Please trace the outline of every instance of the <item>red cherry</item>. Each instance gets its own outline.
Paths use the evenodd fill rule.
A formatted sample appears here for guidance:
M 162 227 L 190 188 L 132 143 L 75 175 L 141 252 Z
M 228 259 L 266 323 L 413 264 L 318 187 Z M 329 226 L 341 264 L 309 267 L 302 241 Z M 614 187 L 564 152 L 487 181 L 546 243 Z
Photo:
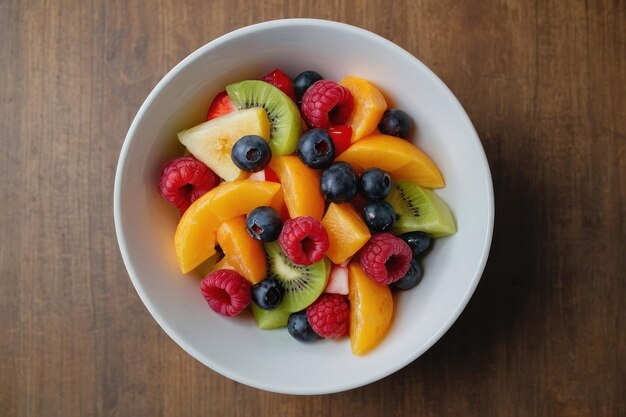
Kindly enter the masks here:
M 268 166 L 266 166 L 264 170 L 265 170 L 265 181 L 280 183 L 280 181 L 276 173 Z
M 273 85 L 278 88 L 286 94 L 295 102 L 296 98 L 295 93 L 291 79 L 284 73 L 280 69 L 276 68 L 276 69 L 262 77 L 261 80 L 269 83 Z
M 235 111 L 236 109 L 234 105 L 229 97 L 226 92 L 227 91 L 223 91 L 217 94 L 209 108 L 206 120 L 208 121 Z
M 330 127 L 329 134 L 335 146 L 335 156 L 339 155 L 349 148 L 351 144 L 352 130 L 351 126 L 343 125 L 339 125 Z

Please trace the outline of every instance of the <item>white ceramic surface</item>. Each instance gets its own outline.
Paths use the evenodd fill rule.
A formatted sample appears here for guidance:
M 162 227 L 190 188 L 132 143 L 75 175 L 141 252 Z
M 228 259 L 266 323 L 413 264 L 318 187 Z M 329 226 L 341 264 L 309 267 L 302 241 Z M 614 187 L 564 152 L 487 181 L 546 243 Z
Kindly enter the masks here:
M 475 289 L 486 263 L 492 235 L 494 208 L 491 176 L 481 143 L 468 117 L 452 93 L 429 69 L 409 53 L 382 37 L 358 28 L 333 22 L 307 19 L 291 19 L 263 23 L 236 30 L 209 43 L 188 56 L 161 80 L 142 105 L 127 134 L 117 167 L 114 195 L 115 226 L 120 249 L 131 280 L 149 311 L 169 336 L 192 356 L 218 373 L 248 385 L 270 391 L 294 394 L 316 394 L 337 392 L 361 386 L 384 377 L 412 362 L 436 342 L 459 316 Z M 308 345 L 298 343 L 284 330 L 262 331 L 257 329 L 250 315 L 233 318 L 220 317 L 208 308 L 198 289 L 199 279 L 179 273 L 174 256 L 173 237 L 178 218 L 177 211 L 162 200 L 157 191 L 159 171 L 164 162 L 182 152 L 175 133 L 202 122 L 211 99 L 229 83 L 261 76 L 277 66 L 292 76 L 304 70 L 314 69 L 328 78 L 338 80 L 350 74 L 369 79 L 382 90 L 392 106 L 405 109 L 416 123 L 415 143 L 438 163 L 448 185 L 437 193 L 449 203 L 457 221 L 458 234 L 437 241 L 424 263 L 425 275 L 423 282 L 414 290 L 396 295 L 395 319 L 387 337 L 375 350 L 363 357 L 352 356 L 348 339 L 337 342 L 326 340 Z

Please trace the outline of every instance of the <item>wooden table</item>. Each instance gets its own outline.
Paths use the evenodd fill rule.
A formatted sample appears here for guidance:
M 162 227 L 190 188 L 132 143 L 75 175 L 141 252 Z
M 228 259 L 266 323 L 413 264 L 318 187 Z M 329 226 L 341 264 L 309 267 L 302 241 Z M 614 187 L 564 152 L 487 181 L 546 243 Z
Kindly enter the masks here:
M 392 2 L 363 0 L 302 2 L 288 1 L 85 1 L 1 0 L 0 5 L 0 103 L 2 195 L 0 210 L 0 416 L 380 416 L 626 416 L 626 239 L 626 4 L 622 1 L 492 1 L 468 2 L 445 0 Z M 263 392 L 225 379 L 191 358 L 164 334 L 139 300 L 123 266 L 114 234 L 112 203 L 114 170 L 125 133 L 141 102 L 161 77 L 182 58 L 214 37 L 239 27 L 264 20 L 304 16 L 344 21 L 377 32 L 410 51 L 438 74 L 457 96 L 475 124 L 491 163 L 496 197 L 496 226 L 490 260 L 477 292 L 457 323 L 429 352 L 404 369 L 379 382 L 342 394 L 300 398 Z

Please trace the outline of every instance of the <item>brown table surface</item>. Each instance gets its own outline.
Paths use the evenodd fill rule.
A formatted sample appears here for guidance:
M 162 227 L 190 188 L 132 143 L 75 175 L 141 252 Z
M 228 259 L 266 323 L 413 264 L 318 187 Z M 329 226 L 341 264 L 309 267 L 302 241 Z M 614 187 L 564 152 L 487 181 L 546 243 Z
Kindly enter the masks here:
M 2 196 L 0 208 L 0 416 L 378 416 L 626 416 L 626 264 L 626 7 L 624 1 L 402 1 L 251 1 L 82 1 L 4 0 L 0 2 L 0 103 Z M 344 21 L 381 34 L 413 53 L 443 79 L 460 100 L 477 128 L 491 165 L 496 199 L 496 225 L 490 260 L 476 293 L 458 322 L 430 351 L 401 371 L 369 386 L 336 395 L 299 397 L 266 393 L 228 380 L 195 361 L 166 336 L 142 305 L 124 269 L 114 233 L 112 202 L 114 173 L 123 138 L 140 104 L 162 76 L 187 54 L 219 35 L 248 24 L 285 17 L 313 17 Z

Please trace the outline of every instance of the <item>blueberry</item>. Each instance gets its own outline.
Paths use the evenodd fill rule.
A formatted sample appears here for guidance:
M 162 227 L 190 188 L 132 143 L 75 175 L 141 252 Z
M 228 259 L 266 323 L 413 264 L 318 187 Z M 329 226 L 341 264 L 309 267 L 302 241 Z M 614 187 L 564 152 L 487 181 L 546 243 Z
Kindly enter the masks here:
M 300 158 L 306 166 L 317 169 L 326 168 L 331 164 L 335 154 L 335 149 L 334 144 L 329 134 L 326 130 L 320 128 L 316 128 L 306 131 L 300 138 L 298 143 L 297 152 Z
M 305 71 L 301 73 L 294 79 L 293 84 L 298 103 L 300 103 L 304 94 L 309 87 L 316 82 L 324 78 L 318 73 L 314 71 Z
M 274 278 L 267 278 L 252 287 L 251 294 L 253 301 L 261 308 L 265 310 L 271 310 L 277 307 L 281 303 L 285 290 L 278 280 Z
M 412 124 L 410 117 L 404 111 L 397 109 L 390 109 L 385 111 L 378 125 L 378 127 L 381 133 L 402 138 L 406 138 L 407 137 Z
M 270 161 L 272 154 L 268 143 L 262 137 L 255 135 L 247 135 L 239 139 L 234 145 L 231 152 L 231 157 L 235 165 L 242 170 L 250 172 L 257 172 L 263 169 Z
M 345 162 L 335 162 L 323 171 L 320 180 L 320 190 L 327 201 L 335 202 L 339 203 L 347 201 L 351 199 L 356 195 L 357 189 L 357 177 L 355 172 L 351 165 Z
M 408 290 L 415 287 L 421 282 L 423 275 L 423 270 L 418 260 L 414 258 L 411 261 L 410 267 L 406 275 L 390 285 L 391 288 L 397 290 Z
M 310 342 L 320 338 L 311 327 L 307 319 L 306 310 L 299 311 L 301 312 L 294 313 L 289 316 L 287 329 L 290 335 L 296 339 L 302 342 Z
M 398 236 L 407 243 L 410 247 L 412 251 L 414 257 L 421 255 L 430 247 L 431 241 L 430 237 L 426 233 L 422 232 L 409 232 Z
M 264 242 L 271 242 L 277 240 L 282 228 L 282 221 L 278 213 L 274 208 L 266 206 L 261 206 L 252 210 L 247 216 L 246 220 L 247 230 L 250 236 L 257 240 Z
M 370 201 L 362 208 L 362 216 L 369 229 L 374 232 L 379 232 L 388 231 L 392 226 L 396 219 L 396 215 L 392 206 L 385 201 Z
M 392 182 L 388 173 L 377 168 L 370 168 L 361 175 L 359 182 L 359 193 L 365 198 L 369 200 L 384 200 L 389 194 L 392 187 Z

